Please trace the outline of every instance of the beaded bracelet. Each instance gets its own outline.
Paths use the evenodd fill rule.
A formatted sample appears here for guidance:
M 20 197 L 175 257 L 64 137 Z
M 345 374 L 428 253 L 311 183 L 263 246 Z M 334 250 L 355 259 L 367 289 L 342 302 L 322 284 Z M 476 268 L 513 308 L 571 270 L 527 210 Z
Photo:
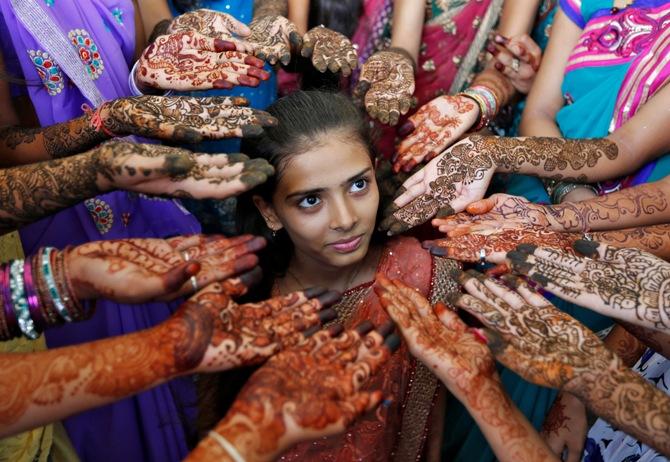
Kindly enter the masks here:
M 39 300 L 34 281 L 31 263 L 29 259 L 24 260 L 23 278 L 25 289 L 25 293 L 28 305 L 30 315 L 35 325 L 36 330 L 43 331 L 46 322 L 42 315 Z
M 40 335 L 36 331 L 33 319 L 31 318 L 24 283 L 24 260 L 20 259 L 11 262 L 10 267 L 10 271 L 11 279 L 10 283 L 11 293 L 11 299 L 15 312 L 20 331 L 27 337 L 34 340 Z
M 12 302 L 12 296 L 10 282 L 11 282 L 10 267 L 9 263 L 2 266 L 2 279 L 3 301 L 3 308 L 8 330 L 8 338 L 12 338 L 19 335 L 19 328 L 14 308 Z
M 42 252 L 41 263 L 42 273 L 45 279 L 49 294 L 59 315 L 67 322 L 72 322 L 73 320 L 69 312 L 62 299 L 57 287 L 53 272 L 51 259 L 56 249 L 51 247 L 45 247 Z

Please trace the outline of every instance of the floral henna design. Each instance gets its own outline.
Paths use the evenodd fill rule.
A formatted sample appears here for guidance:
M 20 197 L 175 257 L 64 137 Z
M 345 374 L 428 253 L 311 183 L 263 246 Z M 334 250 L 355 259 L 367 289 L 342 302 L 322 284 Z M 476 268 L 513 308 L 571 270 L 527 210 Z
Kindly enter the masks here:
M 393 208 L 383 224 L 384 228 L 396 234 L 426 221 L 438 213 L 449 214 L 462 211 L 469 204 L 482 198 L 495 171 L 517 172 L 524 166 L 540 166 L 552 178 L 585 180 L 585 177 L 574 178 L 582 168 L 594 168 L 600 158 L 615 159 L 618 155 L 618 149 L 615 143 L 605 140 L 561 140 L 554 138 L 508 138 L 486 137 L 474 135 L 454 145 L 415 174 L 404 184 L 405 192 L 395 199 Z M 556 214 L 555 221 L 575 220 L 575 217 L 561 217 L 567 210 L 547 207 L 548 213 Z
M 411 133 L 406 139 L 402 140 L 395 155 L 393 168 L 396 173 L 401 170 L 408 172 L 422 162 L 431 160 L 473 126 L 479 115 L 479 108 L 472 99 L 466 97 L 445 95 L 435 99 L 420 108 L 399 130 L 401 136 Z
M 553 248 L 572 253 L 572 243 L 583 236 L 577 233 L 559 233 L 537 228 L 532 229 L 520 229 L 502 230 L 495 232 L 475 232 L 433 241 L 427 241 L 423 243 L 424 248 L 430 249 L 431 253 L 436 256 L 447 257 L 463 261 L 476 263 L 481 261 L 483 255 L 487 262 L 502 263 L 505 259 L 507 253 L 515 249 L 520 243 L 528 243 L 540 246 Z
M 378 119 L 381 123 L 393 125 L 397 124 L 400 116 L 406 114 L 412 105 L 415 86 L 413 61 L 406 51 L 394 48 L 378 52 L 372 55 L 362 67 L 359 81 L 354 92 L 356 97 L 364 102 L 365 108 L 371 118 Z
M 223 40 L 230 43 L 226 51 L 236 50 L 248 53 L 254 50 L 242 39 L 236 37 L 245 37 L 249 35 L 250 31 L 248 27 L 230 15 L 216 11 L 207 9 L 200 9 L 179 15 L 172 21 L 167 29 L 166 33 L 170 34 L 178 32 L 195 31 L 206 36 Z
M 285 17 L 278 15 L 273 15 L 261 16 L 255 15 L 254 19 L 250 24 L 251 34 L 247 40 L 253 47 L 255 55 L 262 60 L 266 60 L 272 65 L 276 64 L 278 61 L 285 65 L 289 64 L 291 57 L 291 49 L 299 50 L 302 45 L 302 38 L 298 32 L 294 24 Z
M 244 107 L 248 103 L 244 98 L 234 97 L 212 97 L 204 98 L 184 97 L 140 96 L 142 97 L 124 98 L 105 103 L 99 110 L 103 125 L 107 131 L 119 135 L 137 135 L 147 137 L 195 143 L 204 139 L 215 139 L 233 137 L 256 136 L 261 134 L 264 126 L 276 125 L 276 119 L 265 112 Z
M 249 55 L 235 51 L 225 51 L 230 47 L 224 40 L 208 37 L 193 31 L 185 31 L 159 37 L 145 49 L 139 61 L 139 66 L 135 78 L 142 84 L 150 87 L 183 91 L 223 88 L 230 89 L 236 85 L 257 86 L 261 80 L 269 79 L 269 73 L 263 70 L 264 61 Z
M 318 26 L 308 31 L 303 37 L 303 42 L 301 51 L 301 55 L 306 58 L 311 58 L 315 68 L 321 72 L 329 71 L 335 73 L 341 71 L 343 76 L 349 76 L 358 64 L 358 55 L 350 40 L 342 34 L 322 26 Z
M 298 442 L 341 432 L 358 416 L 376 407 L 382 397 L 380 391 L 362 391 L 367 381 L 390 356 L 399 345 L 399 338 L 395 335 L 386 336 L 391 332 L 387 329 L 362 334 L 367 328 L 342 332 L 332 328 L 327 331 L 320 331 L 298 346 L 285 350 L 273 357 L 250 378 L 226 416 L 213 431 L 215 435 L 206 437 L 188 457 L 188 461 L 212 460 L 226 455 L 226 451 L 219 445 L 217 436 L 222 436 L 236 448 L 245 459 L 263 461 L 272 460 L 289 447 Z
M 560 297 L 606 315 L 649 328 L 665 331 L 670 327 L 670 264 L 648 253 L 635 249 L 619 248 L 591 241 L 577 240 L 573 247 L 581 254 L 591 258 L 569 256 L 554 249 L 531 246 L 521 246 L 514 252 L 510 252 L 508 256 L 514 270 L 526 275 Z

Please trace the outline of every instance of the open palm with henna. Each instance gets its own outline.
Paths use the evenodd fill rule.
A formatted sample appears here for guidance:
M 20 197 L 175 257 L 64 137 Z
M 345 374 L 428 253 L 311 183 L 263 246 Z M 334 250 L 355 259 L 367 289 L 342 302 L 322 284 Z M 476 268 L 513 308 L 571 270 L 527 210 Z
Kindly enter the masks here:
M 483 259 L 492 263 L 503 263 L 508 252 L 516 249 L 519 244 L 526 243 L 545 247 L 549 247 L 573 254 L 572 243 L 583 236 L 578 233 L 561 233 L 538 228 L 527 228 L 490 231 L 474 232 L 432 241 L 425 241 L 422 246 L 429 249 L 433 255 L 452 258 L 457 260 L 476 263 Z
M 237 51 L 230 51 L 230 44 L 220 39 L 211 38 L 194 31 L 183 31 L 160 36 L 144 50 L 140 58 L 135 76 L 136 80 L 144 86 L 166 90 L 190 91 L 217 88 L 230 89 L 237 85 L 257 87 L 261 80 L 269 79 L 269 73 L 261 69 L 265 63 L 256 57 Z
M 470 98 L 459 95 L 444 95 L 436 98 L 424 105 L 399 128 L 399 134 L 405 137 L 398 146 L 394 161 L 394 169 L 396 173 L 402 170 L 408 173 L 417 165 L 425 161 L 430 161 L 463 135 L 477 122 L 479 115 L 479 106 Z
M 291 59 L 291 50 L 299 50 L 302 44 L 302 38 L 298 32 L 296 26 L 284 16 L 270 14 L 254 19 L 249 25 L 252 34 L 248 37 L 247 42 L 253 47 L 255 56 L 263 60 L 267 60 L 272 66 L 280 61 L 283 65 L 287 65 Z
M 171 22 L 167 30 L 167 34 L 186 31 L 195 31 L 206 36 L 223 40 L 230 43 L 229 50 L 235 50 L 247 53 L 253 52 L 253 47 L 243 40 L 252 32 L 247 26 L 228 14 L 208 9 L 201 8 L 178 16 Z
M 244 107 L 249 103 L 242 97 L 210 97 L 200 98 L 181 96 L 141 96 L 139 97 L 122 98 L 104 103 L 98 110 L 102 125 L 107 132 L 119 136 L 132 135 L 191 143 L 196 143 L 204 139 L 217 139 L 235 137 L 256 136 L 261 134 L 263 127 L 276 125 L 276 120 L 266 112 Z
M 358 56 L 356 50 L 350 40 L 345 36 L 337 32 L 322 26 L 318 26 L 310 30 L 304 34 L 301 55 L 306 58 L 311 58 L 314 67 L 321 72 L 328 70 L 334 73 L 341 72 L 344 77 L 349 76 L 358 64 Z
M 619 248 L 586 240 L 577 240 L 574 244 L 574 249 L 585 257 L 542 246 L 522 245 L 507 255 L 514 271 L 528 276 L 543 287 L 565 300 L 575 303 L 605 315 L 641 326 L 667 332 L 670 328 L 670 264 L 654 255 L 632 248 Z
M 186 460 L 191 461 L 215 460 L 231 456 L 220 442 L 224 438 L 245 460 L 272 461 L 292 445 L 302 441 L 340 433 L 359 416 L 377 406 L 382 398 L 380 391 L 363 391 L 367 381 L 390 356 L 399 345 L 399 338 L 386 327 L 368 333 L 373 326 L 367 322 L 354 329 L 343 332 L 339 325 L 318 332 L 297 346 L 286 349 L 269 359 L 247 382 L 226 416 L 207 437 L 203 439 Z
M 596 335 L 576 320 L 559 310 L 523 282 L 509 278 L 517 287 L 517 291 L 511 290 L 496 280 L 485 276 L 472 269 L 459 275 L 459 281 L 468 293 L 455 297 L 452 304 L 473 314 L 491 330 L 487 332 L 490 347 L 499 361 L 529 381 L 539 385 L 564 389 L 571 392 L 581 386 L 581 376 L 590 374 L 594 370 L 606 370 L 622 367 L 622 361 L 604 345 Z
M 378 120 L 384 124 L 397 125 L 400 116 L 406 114 L 412 106 L 415 87 L 414 72 L 412 60 L 407 52 L 402 52 L 395 49 L 389 49 L 373 54 L 362 67 L 358 83 L 353 94 L 362 101 L 367 112 L 370 117 Z
M 132 239 L 89 242 L 65 251 L 65 261 L 77 298 L 82 299 L 105 298 L 126 303 L 140 303 L 155 300 L 170 300 L 191 293 L 194 289 L 189 280 L 194 275 L 197 287 L 224 280 L 251 269 L 257 265 L 259 259 L 253 254 L 265 246 L 265 240 L 249 235 L 233 237 L 195 235 L 168 239 Z

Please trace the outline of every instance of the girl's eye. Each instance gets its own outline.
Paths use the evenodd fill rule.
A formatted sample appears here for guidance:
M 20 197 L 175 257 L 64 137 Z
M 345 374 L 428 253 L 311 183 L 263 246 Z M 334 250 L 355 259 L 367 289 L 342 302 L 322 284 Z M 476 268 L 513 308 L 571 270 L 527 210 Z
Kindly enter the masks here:
M 308 196 L 304 198 L 298 203 L 298 207 L 307 209 L 310 208 L 314 207 L 320 204 L 321 200 L 316 196 Z
M 351 192 L 356 193 L 362 191 L 366 189 L 368 185 L 368 180 L 364 178 L 362 178 L 353 182 L 350 189 Z

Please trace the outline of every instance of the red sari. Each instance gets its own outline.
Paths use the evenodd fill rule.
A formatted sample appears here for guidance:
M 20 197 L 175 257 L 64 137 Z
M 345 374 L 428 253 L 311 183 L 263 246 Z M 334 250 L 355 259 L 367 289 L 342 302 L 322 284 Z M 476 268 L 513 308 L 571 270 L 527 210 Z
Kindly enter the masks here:
M 366 414 L 343 434 L 299 445 L 284 454 L 279 460 L 286 461 L 335 461 L 340 462 L 359 461 L 417 461 L 423 453 L 428 431 L 431 411 L 438 391 L 438 380 L 426 367 L 416 361 L 409 353 L 405 343 L 371 380 L 368 390 L 382 390 L 386 400 L 376 411 Z M 458 266 L 454 260 L 434 258 L 413 238 L 401 237 L 387 242 L 377 270 L 390 278 L 399 279 L 416 288 L 432 301 L 445 298 L 449 293 L 459 288 L 450 275 L 450 270 Z M 373 281 L 348 290 L 335 308 L 338 313 L 339 321 L 348 329 L 365 320 L 370 320 L 377 326 L 390 319 L 372 289 Z

